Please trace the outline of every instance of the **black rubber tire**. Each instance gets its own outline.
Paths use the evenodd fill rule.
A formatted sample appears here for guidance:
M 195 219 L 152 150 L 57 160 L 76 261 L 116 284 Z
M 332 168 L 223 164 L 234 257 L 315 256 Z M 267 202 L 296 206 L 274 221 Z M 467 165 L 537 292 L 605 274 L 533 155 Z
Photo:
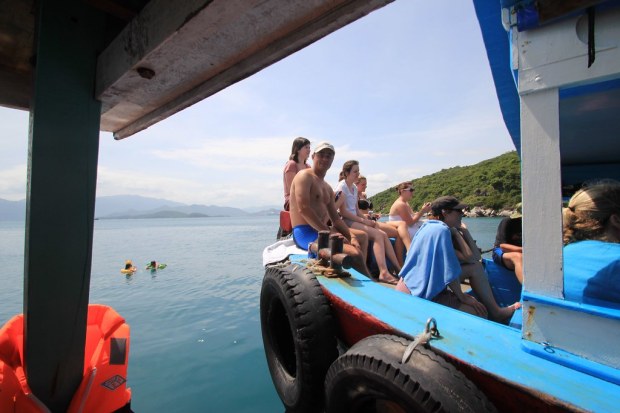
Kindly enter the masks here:
M 288 411 L 293 412 L 321 412 L 324 404 L 324 381 L 327 370 L 338 355 L 335 325 L 328 300 L 324 296 L 320 285 L 315 276 L 306 268 L 296 265 L 281 268 L 268 267 L 262 284 L 260 306 L 262 337 L 269 369 L 278 394 Z
M 416 348 L 406 364 L 401 364 L 402 355 L 410 342 L 398 336 L 386 335 L 374 335 L 358 342 L 332 364 L 326 376 L 326 413 L 365 412 L 465 412 L 480 413 L 497 411 L 479 389 L 452 365 L 431 351 L 420 346 Z

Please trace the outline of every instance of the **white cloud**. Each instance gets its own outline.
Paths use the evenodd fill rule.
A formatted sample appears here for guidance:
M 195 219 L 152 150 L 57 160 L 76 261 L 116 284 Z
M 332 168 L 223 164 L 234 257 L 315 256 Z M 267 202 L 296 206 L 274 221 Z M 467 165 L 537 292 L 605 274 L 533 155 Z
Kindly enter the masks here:
M 291 56 L 128 139 L 115 142 L 108 133 L 102 133 L 100 141 L 98 195 L 133 194 L 159 197 L 181 202 L 237 206 L 278 205 L 282 203 L 282 168 L 289 156 L 292 140 L 297 136 L 305 136 L 315 144 L 326 139 L 336 146 L 336 159 L 325 180 L 334 186 L 343 162 L 349 159 L 359 159 L 361 172 L 369 178 L 368 193 L 373 194 L 402 182 L 457 165 L 469 165 L 513 149 L 502 121 L 472 4 L 445 0 L 429 3 L 402 1 L 392 4 L 334 33 Z M 0 109 L 0 198 L 25 198 L 25 171 L 28 119 L 27 113 Z M 449 27 L 434 23 L 446 15 L 451 17 Z

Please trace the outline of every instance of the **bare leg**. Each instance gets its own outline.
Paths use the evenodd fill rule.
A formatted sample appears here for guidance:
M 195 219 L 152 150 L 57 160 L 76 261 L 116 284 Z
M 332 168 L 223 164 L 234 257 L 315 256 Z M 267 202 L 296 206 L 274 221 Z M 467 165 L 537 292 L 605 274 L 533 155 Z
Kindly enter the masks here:
M 389 238 L 395 238 L 395 241 L 393 249 L 395 251 L 395 255 L 398 262 L 398 267 L 401 268 L 404 262 L 404 252 L 405 246 L 402 238 L 397 228 L 386 223 L 381 222 L 377 222 L 377 228 L 381 230 L 386 233 Z M 408 236 L 408 230 L 407 232 L 407 238 Z
M 519 302 L 507 307 L 500 307 L 496 302 L 486 275 L 481 263 L 477 262 L 472 264 L 465 264 L 461 265 L 462 271 L 460 278 L 463 279 L 469 278 L 472 289 L 487 309 L 490 319 L 496 321 L 504 321 L 510 318 L 516 309 L 521 307 Z
M 401 266 L 397 258 L 393 247 L 386 233 L 380 230 L 376 230 L 380 233 L 380 235 L 383 239 L 384 246 L 385 252 L 387 257 L 398 272 L 400 272 Z
M 348 255 L 352 257 L 353 261 L 353 268 L 362 274 L 368 277 L 371 277 L 371 274 L 366 265 L 366 261 L 363 256 L 360 250 L 356 247 L 350 244 L 344 244 L 343 248 L 343 252 Z
M 394 245 L 394 248 L 400 269 L 404 264 L 404 258 L 405 246 L 402 239 L 400 237 L 396 237 Z
M 381 224 L 385 225 L 390 226 L 396 229 L 407 251 L 409 251 L 410 246 L 411 242 L 411 237 L 406 222 L 402 221 L 390 221 Z M 383 227 L 380 228 L 383 229 Z
M 360 246 L 360 248 L 364 262 L 366 262 L 367 258 L 368 246 L 368 235 L 365 231 L 358 229 L 350 228 L 350 233 L 357 241 Z
M 472 257 L 469 263 L 475 263 L 481 261 L 481 251 L 473 238 L 470 233 L 467 229 L 462 228 L 458 231 L 460 231 L 464 239 L 468 245 L 472 252 Z
M 387 266 L 386 259 L 385 243 L 383 237 L 387 238 L 387 236 L 380 230 L 357 223 L 353 223 L 353 228 L 363 230 L 368 234 L 369 239 L 373 241 L 373 250 L 376 262 L 379 269 L 379 280 L 392 283 L 393 282 L 395 283 L 397 279 L 389 273 Z M 394 255 L 393 249 L 391 254 Z

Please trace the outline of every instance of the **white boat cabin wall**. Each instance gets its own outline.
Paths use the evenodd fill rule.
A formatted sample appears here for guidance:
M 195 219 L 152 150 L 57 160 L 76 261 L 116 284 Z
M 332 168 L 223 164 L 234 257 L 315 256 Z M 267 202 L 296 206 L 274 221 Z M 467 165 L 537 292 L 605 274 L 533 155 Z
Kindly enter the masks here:
M 515 74 L 520 101 L 520 110 L 524 236 L 523 343 L 525 350 L 619 384 L 620 352 L 620 311 L 569 302 L 563 299 L 562 220 L 561 208 L 563 200 L 562 187 L 579 185 L 583 182 L 607 178 L 620 180 L 620 7 L 596 7 L 592 17 L 586 12 L 540 27 L 519 31 L 509 19 L 513 12 L 505 8 L 503 12 L 505 26 L 509 26 L 512 67 Z M 589 45 L 593 47 L 594 59 L 589 61 Z M 587 358 L 586 363 L 574 354 Z

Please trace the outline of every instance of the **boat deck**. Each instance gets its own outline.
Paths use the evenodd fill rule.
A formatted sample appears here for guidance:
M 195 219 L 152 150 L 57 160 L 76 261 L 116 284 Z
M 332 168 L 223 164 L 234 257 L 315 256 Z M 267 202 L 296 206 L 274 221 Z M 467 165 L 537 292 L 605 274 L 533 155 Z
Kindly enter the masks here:
M 493 322 L 445 307 L 429 301 L 404 294 L 366 277 L 351 269 L 351 278 L 329 278 L 319 275 L 317 278 L 331 300 L 335 298 L 400 332 L 405 336 L 414 337 L 423 332 L 427 320 L 431 317 L 435 319 L 441 338 L 431 340 L 430 346 L 458 363 L 474 366 L 497 380 L 545 398 L 570 410 L 603 412 L 617 410 L 616 401 L 607 397 L 617 391 L 617 385 L 571 369 L 528 353 L 523 346 L 519 329 Z M 290 261 L 304 266 L 308 258 L 303 255 L 290 256 Z

